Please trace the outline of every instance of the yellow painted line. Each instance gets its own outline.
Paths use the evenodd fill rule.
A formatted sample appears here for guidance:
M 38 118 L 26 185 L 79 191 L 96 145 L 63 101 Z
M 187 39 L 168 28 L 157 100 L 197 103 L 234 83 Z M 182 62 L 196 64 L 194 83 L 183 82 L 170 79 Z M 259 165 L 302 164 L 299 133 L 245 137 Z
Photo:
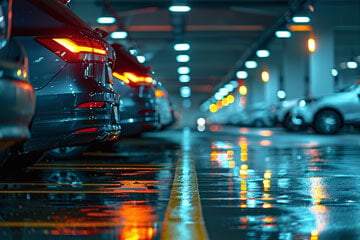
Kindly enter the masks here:
M 209 239 L 205 226 L 202 214 L 200 197 L 199 194 L 195 164 L 192 158 L 190 157 L 188 152 L 183 152 L 180 156 L 178 160 L 176 169 L 169 203 L 166 211 L 160 238 L 162 240 L 179 240 L 177 239 L 205 240 Z

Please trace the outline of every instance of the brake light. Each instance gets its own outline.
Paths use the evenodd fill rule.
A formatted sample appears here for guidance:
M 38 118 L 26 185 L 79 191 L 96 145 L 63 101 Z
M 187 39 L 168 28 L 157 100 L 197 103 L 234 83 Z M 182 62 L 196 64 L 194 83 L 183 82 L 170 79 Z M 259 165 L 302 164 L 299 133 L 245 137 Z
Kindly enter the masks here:
M 144 114 L 155 113 L 155 110 L 149 109 L 144 109 L 139 111 L 138 110 L 138 114 Z
M 166 92 L 165 92 L 161 90 L 155 90 L 155 96 L 156 98 L 167 97 L 167 96 Z
M 105 106 L 105 102 L 87 102 L 79 104 L 76 108 L 103 108 Z
M 117 72 L 113 72 L 112 75 L 119 80 L 122 81 L 127 84 L 131 83 L 135 84 L 142 83 L 147 83 L 152 84 L 153 82 L 153 78 L 149 76 L 139 76 L 134 73 L 129 72 L 125 72 L 122 74 Z
M 95 132 L 100 128 L 98 127 L 94 127 L 90 128 L 86 128 L 75 131 L 72 133 L 88 133 Z
M 107 56 L 106 44 L 102 42 L 92 39 L 84 38 L 78 37 L 80 38 L 37 38 L 36 40 L 52 51 L 66 62 L 81 62 L 85 61 L 94 62 L 106 62 Z

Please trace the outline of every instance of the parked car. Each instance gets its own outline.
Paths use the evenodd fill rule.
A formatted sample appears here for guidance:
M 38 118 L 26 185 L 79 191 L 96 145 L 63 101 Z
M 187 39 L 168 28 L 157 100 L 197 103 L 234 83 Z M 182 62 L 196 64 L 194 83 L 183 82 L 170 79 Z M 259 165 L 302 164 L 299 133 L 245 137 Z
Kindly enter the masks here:
M 149 71 L 145 66 L 138 62 L 136 58 L 129 53 L 121 44 L 113 44 L 112 46 L 115 51 L 116 59 L 112 74 L 114 81 L 114 90 L 121 95 L 120 113 L 121 117 L 120 121 L 121 127 L 121 136 L 135 136 L 140 134 L 145 131 L 153 130 L 159 128 L 159 115 L 156 110 L 155 101 L 155 93 L 154 80 Z
M 274 105 L 273 108 L 274 108 L 272 112 L 273 116 L 275 122 L 278 123 L 287 130 L 292 131 L 300 131 L 305 129 L 305 126 L 301 124 L 294 124 L 292 120 L 291 111 L 297 104 L 299 100 L 297 97 L 296 99 L 286 100 L 280 102 Z
M 273 116 L 271 113 L 271 107 L 267 105 L 264 103 L 258 103 L 251 106 L 246 107 L 244 110 L 239 113 L 238 114 L 239 118 L 238 119 L 238 125 L 242 126 L 261 127 L 270 127 L 274 126 L 274 121 Z
M 10 8 L 12 4 L 12 0 L 4 0 L 0 2 L 0 16 L 3 20 L 0 25 L 0 70 L 1 74 L 0 81 L 0 151 L 0 166 L 4 166 L 4 161 L 9 153 L 9 147 L 21 143 L 29 138 L 30 136 L 29 126 L 35 110 L 35 97 L 34 90 L 28 80 L 28 60 L 25 52 L 23 48 L 18 42 L 11 38 L 10 39 L 12 9 Z
M 157 81 L 155 85 L 156 86 L 155 95 L 156 101 L 155 99 L 156 105 L 156 110 L 159 114 L 160 128 L 163 129 L 172 125 L 175 121 L 175 117 L 174 110 L 172 106 L 172 104 L 168 95 L 168 92 L 161 82 Z
M 31 138 L 25 142 L 22 148 L 14 151 L 14 158 L 20 157 L 25 153 L 40 153 L 53 148 L 84 145 L 97 141 L 104 141 L 118 137 L 120 130 L 118 114 L 119 95 L 112 91 L 107 69 L 111 58 L 108 44 L 101 35 L 89 27 L 66 6 L 60 2 L 47 0 L 13 0 L 13 33 L 16 39 L 25 47 L 29 59 L 30 81 L 35 89 L 36 99 L 36 109 L 31 128 Z M 28 165 L 37 161 L 36 157 L 32 158 L 27 157 L 25 162 L 21 157 L 18 164 Z M 65 151 L 59 154 L 72 154 Z
M 360 85 L 355 84 L 342 89 L 335 93 L 319 98 L 299 99 L 297 106 L 292 111 L 293 124 L 303 124 L 306 126 L 311 126 L 315 132 L 323 134 L 332 134 L 336 133 L 345 125 L 356 125 L 360 124 Z

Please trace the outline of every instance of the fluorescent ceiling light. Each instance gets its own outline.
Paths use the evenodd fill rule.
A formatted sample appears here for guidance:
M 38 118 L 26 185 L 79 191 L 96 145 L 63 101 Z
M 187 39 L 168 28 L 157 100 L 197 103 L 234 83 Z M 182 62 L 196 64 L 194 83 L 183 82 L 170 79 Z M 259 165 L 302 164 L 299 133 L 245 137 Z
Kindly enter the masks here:
M 116 32 L 112 32 L 110 35 L 111 38 L 116 39 L 125 39 L 128 35 L 128 33 L 124 31 L 114 31 Z
M 221 100 L 223 97 L 223 95 L 219 92 L 217 92 L 214 97 L 216 100 Z
M 277 95 L 279 99 L 285 99 L 286 95 L 286 92 L 283 90 L 279 90 L 278 92 L 277 90 Z
M 177 51 L 186 51 L 190 49 L 190 45 L 187 43 L 178 43 L 174 45 L 174 50 Z
M 191 11 L 191 8 L 189 6 L 183 5 L 174 5 L 169 7 L 169 11 L 174 12 L 185 12 L 183 13 Z
M 234 86 L 230 83 L 228 84 L 226 84 L 225 87 L 228 91 L 229 92 L 233 91 L 234 90 Z
M 309 23 L 310 21 L 310 17 L 306 16 L 294 16 L 292 19 L 293 22 L 296 23 Z
M 233 88 L 239 87 L 238 86 L 238 82 L 234 80 L 229 83 L 232 84 Z
M 183 83 L 185 83 L 190 82 L 190 76 L 188 75 L 180 75 L 179 77 L 179 81 Z
M 245 71 L 237 71 L 236 76 L 238 77 L 236 78 L 242 79 L 246 79 L 248 77 L 248 73 Z
M 346 67 L 349 69 L 356 69 L 358 66 L 357 62 L 353 61 L 350 61 L 346 62 Z
M 190 68 L 186 66 L 180 66 L 182 67 L 178 67 L 177 72 L 180 74 L 189 74 L 190 72 Z
M 245 67 L 249 69 L 253 69 L 257 67 L 257 62 L 253 60 L 250 60 L 245 62 Z
M 279 30 L 275 32 L 276 37 L 279 38 L 290 38 L 291 36 L 291 32 L 287 30 Z
M 144 63 L 146 60 L 145 56 L 141 55 L 137 55 L 139 56 L 136 56 L 137 60 L 141 63 Z
M 334 77 L 338 76 L 338 71 L 336 69 L 332 69 L 331 72 L 332 76 Z
M 113 17 L 101 17 L 97 18 L 97 23 L 102 24 L 112 24 L 116 22 L 116 19 Z
M 186 98 L 191 96 L 191 88 L 188 86 L 184 86 L 180 88 L 180 93 L 181 97 Z
M 221 88 L 221 90 L 220 88 L 218 92 L 222 94 L 222 96 L 226 96 L 228 94 L 228 90 L 225 88 Z
M 256 55 L 261 58 L 269 57 L 270 55 L 270 51 L 265 49 L 260 49 L 262 50 L 257 50 Z
M 190 56 L 188 55 L 182 54 L 184 55 L 180 55 L 176 56 L 177 63 L 178 62 L 189 62 L 190 60 Z

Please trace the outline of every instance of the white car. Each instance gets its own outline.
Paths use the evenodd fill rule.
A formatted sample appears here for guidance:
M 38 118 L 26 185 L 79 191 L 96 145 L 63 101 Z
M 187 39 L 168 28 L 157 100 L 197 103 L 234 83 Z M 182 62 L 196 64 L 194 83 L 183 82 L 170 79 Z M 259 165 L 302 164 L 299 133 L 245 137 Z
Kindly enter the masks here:
M 297 106 L 292 109 L 292 120 L 295 125 L 299 125 L 303 124 L 307 126 L 311 126 L 315 132 L 323 134 L 333 134 L 338 132 L 340 128 L 346 125 L 360 125 L 360 85 L 354 84 L 339 91 L 333 94 L 316 99 L 303 99 L 299 100 Z

